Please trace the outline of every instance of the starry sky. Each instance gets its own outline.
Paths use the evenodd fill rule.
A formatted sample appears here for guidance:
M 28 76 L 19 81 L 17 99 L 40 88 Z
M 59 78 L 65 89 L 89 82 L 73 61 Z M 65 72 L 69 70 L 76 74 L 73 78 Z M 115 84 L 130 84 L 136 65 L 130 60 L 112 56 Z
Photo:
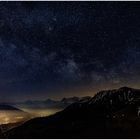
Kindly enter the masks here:
M 75 96 L 94 95 L 95 92 L 104 89 L 116 88 L 122 86 L 129 86 L 137 88 L 140 88 L 140 3 L 136 2 L 0 2 L 0 101 L 13 101 L 31 99 L 58 98 L 70 96 Z

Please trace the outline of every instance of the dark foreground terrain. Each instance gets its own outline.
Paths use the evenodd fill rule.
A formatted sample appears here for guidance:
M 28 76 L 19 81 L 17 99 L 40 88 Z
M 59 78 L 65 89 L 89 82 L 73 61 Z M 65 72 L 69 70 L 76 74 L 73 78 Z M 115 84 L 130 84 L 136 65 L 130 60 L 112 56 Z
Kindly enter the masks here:
M 140 113 L 139 109 L 140 105 L 140 90 L 130 88 L 126 87 L 122 87 L 122 88 L 114 90 L 102 91 L 98 93 L 93 97 L 88 97 L 81 100 L 72 104 L 62 111 L 55 114 L 47 117 L 37 118 L 30 120 L 19 126 L 2 133 L 1 138 L 82 138 L 136 138 L 140 138 Z

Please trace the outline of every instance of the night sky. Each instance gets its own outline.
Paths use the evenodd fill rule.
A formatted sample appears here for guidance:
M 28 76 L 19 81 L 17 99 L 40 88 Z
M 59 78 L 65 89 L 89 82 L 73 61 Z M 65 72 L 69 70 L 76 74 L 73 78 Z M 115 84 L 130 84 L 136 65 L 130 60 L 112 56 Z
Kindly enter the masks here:
M 140 2 L 0 2 L 0 101 L 12 101 L 33 99 L 58 98 L 72 96 L 94 95 L 95 92 L 104 89 L 108 89 L 117 88 L 123 86 L 129 86 L 137 88 L 140 88 Z M 73 89 L 78 88 L 77 92 Z

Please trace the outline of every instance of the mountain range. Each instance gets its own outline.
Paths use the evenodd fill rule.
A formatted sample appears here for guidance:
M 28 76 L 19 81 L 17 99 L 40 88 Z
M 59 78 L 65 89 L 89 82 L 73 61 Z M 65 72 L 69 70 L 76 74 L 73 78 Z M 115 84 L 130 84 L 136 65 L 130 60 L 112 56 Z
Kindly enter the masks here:
M 0 104 L 0 110 L 5 110 L 18 111 L 23 111 L 19 109 L 10 105 L 4 104 Z
M 140 128 L 140 90 L 127 87 L 123 87 L 118 89 L 108 90 L 98 92 L 94 97 L 86 97 L 75 102 L 70 105 L 63 110 L 47 117 L 41 117 L 29 120 L 20 126 L 12 129 L 2 134 L 2 138 L 81 138 L 79 139 L 88 138 L 140 138 L 140 132 L 139 134 Z
M 35 109 L 55 109 L 53 108 L 63 109 L 69 105 L 75 102 L 79 101 L 84 98 L 88 98 L 86 97 L 77 97 L 73 96 L 75 97 L 63 98 L 61 100 L 57 100 L 47 99 L 43 101 L 41 100 L 42 101 L 37 100 L 33 101 L 35 100 L 29 100 L 22 102 L 11 103 L 11 105 L 16 107 L 19 108 Z

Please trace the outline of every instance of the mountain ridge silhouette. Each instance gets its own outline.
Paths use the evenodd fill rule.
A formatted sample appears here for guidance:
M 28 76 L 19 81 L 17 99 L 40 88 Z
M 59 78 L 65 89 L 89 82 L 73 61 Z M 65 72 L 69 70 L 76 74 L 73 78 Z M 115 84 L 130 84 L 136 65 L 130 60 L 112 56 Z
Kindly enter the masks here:
M 127 87 L 122 87 L 118 89 L 108 90 L 104 90 L 99 92 L 93 97 L 86 99 L 86 101 L 81 100 L 77 102 L 73 103 L 64 109 L 64 110 L 47 117 L 37 118 L 28 121 L 22 125 L 3 134 L 3 138 L 140 138 L 139 129 L 140 131 L 140 120 L 139 116 L 140 96 L 140 90 Z

